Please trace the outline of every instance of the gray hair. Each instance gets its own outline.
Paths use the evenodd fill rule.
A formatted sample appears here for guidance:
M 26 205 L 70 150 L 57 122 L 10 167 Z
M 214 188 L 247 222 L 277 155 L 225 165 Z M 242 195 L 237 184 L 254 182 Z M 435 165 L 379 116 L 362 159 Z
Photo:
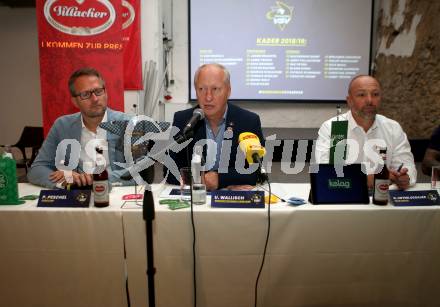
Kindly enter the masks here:
M 207 63 L 209 64 L 204 64 L 197 69 L 194 75 L 194 85 L 196 88 L 196 83 L 198 79 L 200 72 L 205 68 L 209 66 L 214 66 L 220 69 L 224 72 L 224 81 L 225 85 L 230 85 L 230 74 L 226 67 L 220 64 L 216 63 Z

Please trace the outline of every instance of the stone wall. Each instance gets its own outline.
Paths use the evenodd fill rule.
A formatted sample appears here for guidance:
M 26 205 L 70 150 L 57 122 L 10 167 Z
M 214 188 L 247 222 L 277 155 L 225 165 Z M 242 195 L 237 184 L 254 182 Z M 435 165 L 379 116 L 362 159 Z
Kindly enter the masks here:
M 440 124 L 440 1 L 428 0 L 379 0 L 380 9 L 377 33 L 377 49 L 375 57 L 373 74 L 380 80 L 383 90 L 383 96 L 381 113 L 400 122 L 403 128 L 411 139 L 422 138 L 429 138 L 434 128 Z

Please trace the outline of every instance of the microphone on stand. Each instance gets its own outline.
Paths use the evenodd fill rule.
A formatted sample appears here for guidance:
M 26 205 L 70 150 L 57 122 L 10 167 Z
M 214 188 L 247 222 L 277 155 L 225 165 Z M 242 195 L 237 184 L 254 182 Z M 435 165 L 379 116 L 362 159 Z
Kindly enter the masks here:
M 247 160 L 249 164 L 257 163 L 260 167 L 258 169 L 262 177 L 263 182 L 268 180 L 267 172 L 264 167 L 262 163 L 262 158 L 266 152 L 265 148 L 261 144 L 259 138 L 256 134 L 249 132 L 244 132 L 239 135 L 239 145 L 240 149 L 244 152 L 246 156 L 246 160 Z
M 147 272 L 148 302 L 150 307 L 155 307 L 155 283 L 154 276 L 157 270 L 154 266 L 153 233 L 153 221 L 155 218 L 155 206 L 153 194 L 150 190 L 145 189 L 143 199 L 143 218 L 145 222 L 146 238 L 147 268 Z M 160 133 L 165 131 L 169 128 L 170 124 L 166 122 L 159 122 L 148 120 L 133 121 L 134 126 L 130 140 L 126 140 L 131 144 L 131 151 L 135 163 L 143 157 L 148 155 L 152 145 L 150 140 L 138 144 L 140 139 L 147 133 Z M 129 123 L 128 119 L 120 121 L 113 121 L 101 123 L 100 127 L 114 134 L 118 135 L 122 144 L 124 144 L 124 139 L 125 131 Z M 140 172 L 141 177 L 147 182 L 152 183 L 154 176 L 154 165 Z M 126 173 L 123 179 L 128 180 L 132 178 L 131 173 Z M 119 146 L 118 150 L 123 151 L 123 146 Z
M 170 123 L 166 122 L 158 122 L 148 119 L 137 120 L 135 117 L 129 120 L 115 120 L 101 123 L 99 126 L 105 130 L 120 137 L 115 149 L 124 153 L 124 138 L 127 127 L 130 122 L 134 127 L 131 136 L 131 140 L 128 141 L 131 145 L 132 156 L 135 163 L 137 162 L 147 155 L 153 144 L 152 141 L 148 141 L 138 144 L 134 144 L 143 136 L 147 133 L 158 133 L 166 131 L 170 127 Z M 141 177 L 148 183 L 151 184 L 154 178 L 154 167 L 150 167 L 140 172 Z M 133 178 L 129 171 L 121 175 L 120 178 L 125 181 L 131 180 Z
M 180 144 L 181 143 L 188 139 L 192 134 L 194 132 L 194 128 L 197 123 L 201 120 L 204 119 L 204 113 L 202 109 L 198 108 L 197 108 L 195 109 L 194 109 L 192 117 L 190 119 L 184 127 L 180 135 L 179 135 L 175 137 L 175 141 Z
M 152 146 L 150 143 L 142 143 L 144 144 L 135 145 L 131 145 L 131 150 L 133 158 L 135 164 L 139 161 L 144 157 L 148 155 L 148 153 Z M 151 166 L 139 172 L 140 175 L 143 180 L 149 184 L 152 184 L 154 179 L 154 166 Z M 130 172 L 127 171 L 127 172 L 121 175 L 120 178 L 125 181 L 132 180 L 133 178 Z

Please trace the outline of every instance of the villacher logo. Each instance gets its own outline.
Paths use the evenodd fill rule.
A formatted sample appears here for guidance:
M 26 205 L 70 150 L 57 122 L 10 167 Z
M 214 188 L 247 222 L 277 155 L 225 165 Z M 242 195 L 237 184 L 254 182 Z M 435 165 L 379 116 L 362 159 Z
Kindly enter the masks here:
M 122 2 L 123 11 L 122 15 L 123 19 L 123 23 L 122 28 L 125 29 L 129 27 L 133 22 L 135 18 L 135 10 L 131 4 L 128 1 L 124 0 Z
M 115 9 L 109 0 L 98 0 L 94 1 L 86 0 L 48 0 L 44 5 L 44 14 L 46 19 L 51 26 L 60 31 L 67 34 L 81 36 L 86 36 L 95 35 L 106 31 L 112 26 L 116 18 L 116 13 Z

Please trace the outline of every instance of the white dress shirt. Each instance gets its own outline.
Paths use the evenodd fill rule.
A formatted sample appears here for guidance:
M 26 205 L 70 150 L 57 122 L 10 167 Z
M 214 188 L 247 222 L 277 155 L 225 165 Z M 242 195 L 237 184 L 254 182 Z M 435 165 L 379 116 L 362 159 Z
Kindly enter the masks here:
M 96 165 L 101 165 L 105 162 L 106 168 L 108 172 L 110 170 L 109 165 L 108 145 L 107 138 L 107 131 L 98 126 L 97 128 L 97 132 L 95 133 L 89 130 L 85 125 L 81 115 L 82 128 L 80 145 L 81 143 L 81 151 L 80 158 L 82 162 L 84 172 L 89 173 L 94 169 Z M 99 161 L 100 155 L 96 155 L 96 148 L 103 148 L 103 155 L 105 161 Z M 103 118 L 101 122 L 107 122 L 107 111 L 106 111 Z
M 347 151 L 345 160 L 347 164 L 356 163 L 365 163 L 368 174 L 372 174 L 377 171 L 381 161 L 376 147 L 382 147 L 386 146 L 387 152 L 387 165 L 389 169 L 397 170 L 403 162 L 403 167 L 408 168 L 408 173 L 410 180 L 410 185 L 416 184 L 417 173 L 412 152 L 406 135 L 398 122 L 381 115 L 377 115 L 373 124 L 367 132 L 355 122 L 350 110 L 348 112 L 339 116 L 339 120 L 348 120 L 347 143 Z M 319 130 L 315 150 L 316 163 L 329 163 L 331 136 L 331 123 L 338 119 L 335 117 L 328 120 L 322 124 Z

